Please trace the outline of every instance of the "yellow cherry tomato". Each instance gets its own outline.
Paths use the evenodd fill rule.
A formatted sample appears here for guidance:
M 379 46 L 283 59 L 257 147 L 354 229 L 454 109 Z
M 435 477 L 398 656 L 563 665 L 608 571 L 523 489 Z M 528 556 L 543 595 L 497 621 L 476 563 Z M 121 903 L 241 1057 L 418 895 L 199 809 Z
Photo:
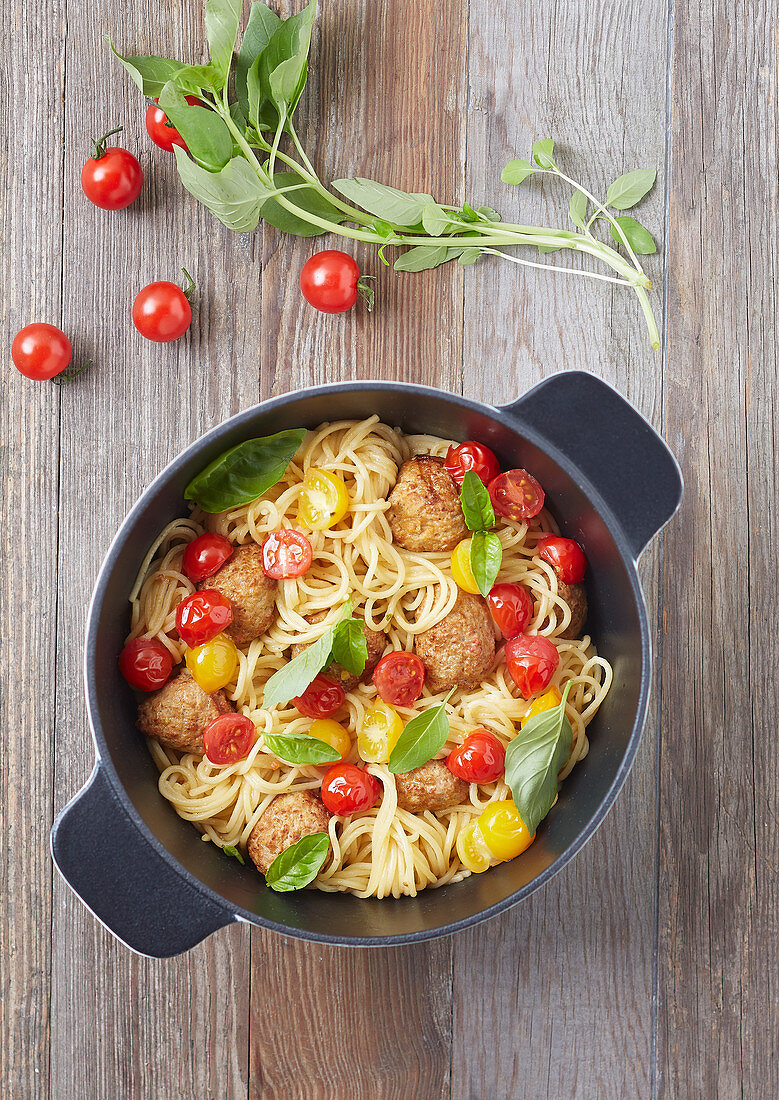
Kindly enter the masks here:
M 341 761 L 347 756 L 351 748 L 352 742 L 350 735 L 343 725 L 331 719 L 319 719 L 313 721 L 309 728 L 309 735 L 322 741 L 333 747 L 340 755 Z M 330 767 L 330 762 L 326 765 Z
M 550 687 L 545 693 L 535 699 L 532 703 L 526 716 L 520 720 L 520 728 L 524 727 L 529 719 L 543 712 L 559 706 L 561 699 L 561 695 L 556 687 Z
M 451 555 L 451 569 L 453 578 L 460 589 L 473 594 L 479 594 L 479 589 L 474 577 L 470 564 L 471 538 L 467 538 L 458 543 Z
M 380 763 L 387 763 L 403 729 L 403 723 L 399 714 L 391 707 L 382 701 L 377 701 L 375 706 L 365 712 L 358 734 L 358 753 L 365 762 Z
M 513 859 L 526 849 L 535 838 L 535 833 L 531 836 L 513 801 L 509 799 L 488 803 L 478 820 L 479 829 L 487 847 L 497 862 Z
M 232 640 L 224 634 L 218 634 L 208 642 L 200 646 L 186 650 L 185 660 L 187 668 L 200 687 L 209 694 L 213 693 L 227 686 L 233 678 L 238 664 L 238 655 L 236 647 Z
M 312 530 L 325 530 L 335 525 L 345 516 L 349 509 L 349 497 L 345 483 L 337 474 L 321 469 L 309 469 L 304 476 L 302 491 L 299 498 L 297 520 L 301 525 Z
M 482 873 L 489 869 L 493 861 L 491 853 L 487 847 L 480 829 L 478 819 L 472 819 L 458 834 L 456 845 L 457 854 L 465 867 L 473 873 Z

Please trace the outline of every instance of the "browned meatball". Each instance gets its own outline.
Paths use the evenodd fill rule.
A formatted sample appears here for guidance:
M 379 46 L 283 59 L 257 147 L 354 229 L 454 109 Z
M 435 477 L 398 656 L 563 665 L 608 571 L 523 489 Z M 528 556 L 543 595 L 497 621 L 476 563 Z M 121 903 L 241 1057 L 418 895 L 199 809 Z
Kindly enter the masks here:
M 442 760 L 432 760 L 408 773 L 395 775 L 398 807 L 417 813 L 425 810 L 438 811 L 458 805 L 465 801 L 468 795 L 468 785 L 461 779 L 453 775 Z
M 352 691 L 361 682 L 367 682 L 386 647 L 387 637 L 385 633 L 370 630 L 363 622 L 363 631 L 366 639 L 367 649 L 367 659 L 363 673 L 358 675 L 351 673 L 338 662 L 332 662 L 325 670 L 325 674 L 329 679 L 337 680 L 346 692 Z M 290 650 L 290 660 L 295 657 L 312 643 L 295 643 Z M 313 625 L 322 621 L 326 615 L 325 611 L 306 617 L 306 621 Z
M 391 507 L 386 514 L 395 542 L 406 550 L 417 552 L 450 551 L 468 535 L 461 508 L 457 486 L 444 467 L 444 460 L 436 456 L 420 455 L 402 463 L 396 483 L 388 498 Z
M 319 832 L 327 832 L 330 816 L 320 800 L 309 791 L 297 791 L 278 795 L 270 804 L 250 833 L 247 845 L 249 855 L 261 873 L 266 874 L 273 860 L 284 850 L 306 836 Z
M 588 610 L 586 591 L 583 583 L 566 584 L 558 579 L 558 594 L 571 608 L 571 622 L 563 633 L 557 636 L 563 639 L 577 639 L 581 637 Z
M 182 670 L 159 690 L 150 694 L 139 704 L 137 725 L 142 732 L 164 745 L 179 751 L 203 752 L 203 732 L 207 725 L 222 714 L 233 711 L 234 707 L 221 691 L 208 695 L 196 682 L 186 670 Z
M 480 597 L 461 591 L 451 612 L 435 626 L 415 637 L 415 651 L 426 667 L 426 681 L 431 691 L 437 692 L 454 687 L 473 688 L 479 685 L 492 667 L 495 655 L 495 644 L 492 623 L 485 601 Z
M 262 567 L 262 548 L 253 541 L 236 548 L 232 556 L 217 573 L 199 585 L 200 589 L 216 589 L 232 602 L 233 620 L 226 632 L 237 645 L 245 645 L 263 635 L 273 622 L 276 606 L 277 581 L 266 576 Z

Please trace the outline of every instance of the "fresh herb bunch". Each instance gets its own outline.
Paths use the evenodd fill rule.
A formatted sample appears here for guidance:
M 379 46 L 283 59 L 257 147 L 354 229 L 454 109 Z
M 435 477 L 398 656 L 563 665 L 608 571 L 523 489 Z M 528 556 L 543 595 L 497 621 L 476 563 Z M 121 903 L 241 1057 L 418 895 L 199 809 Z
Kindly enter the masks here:
M 313 0 L 299 13 L 283 21 L 262 2 L 253 2 L 247 26 L 235 57 L 242 0 L 207 0 L 204 17 L 211 61 L 198 66 L 159 57 L 117 56 L 145 96 L 154 98 L 186 142 L 189 152 L 173 147 L 182 184 L 226 226 L 237 232 L 251 232 L 262 220 L 290 234 L 307 237 L 330 233 L 377 246 L 383 263 L 387 246 L 411 247 L 394 260 L 395 271 L 422 271 L 456 259 L 462 266 L 474 263 L 484 255 L 496 255 L 522 265 L 572 273 L 632 288 L 638 296 L 654 349 L 660 346 L 659 333 L 647 293 L 650 283 L 637 257 L 656 250 L 650 234 L 631 217 L 616 217 L 606 208 L 631 209 L 650 191 L 657 173 L 653 170 L 638 170 L 619 177 L 608 189 L 605 205 L 558 167 L 551 138 L 534 143 L 531 161 L 515 160 L 505 166 L 501 178 L 507 184 L 518 184 L 533 175 L 552 175 L 573 187 L 569 211 L 574 230 L 507 224 L 492 208 L 438 204 L 430 194 L 406 192 L 363 178 L 333 180 L 331 190 L 321 182 L 299 139 L 292 120 L 307 79 L 307 62 L 317 0 Z M 589 255 L 611 270 L 612 274 L 537 262 L 505 253 L 504 248 L 525 245 L 544 253 L 567 249 Z M 626 256 L 596 237 L 593 227 L 603 219 Z M 185 96 L 198 96 L 199 104 L 189 105 Z

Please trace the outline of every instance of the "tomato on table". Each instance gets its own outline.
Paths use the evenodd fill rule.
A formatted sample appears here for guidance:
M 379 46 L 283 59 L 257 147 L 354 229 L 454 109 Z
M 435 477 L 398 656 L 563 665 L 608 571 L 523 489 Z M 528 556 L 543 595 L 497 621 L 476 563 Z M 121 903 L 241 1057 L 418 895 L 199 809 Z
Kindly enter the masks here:
M 127 682 L 138 690 L 149 692 L 161 688 L 170 678 L 173 668 L 173 657 L 169 650 L 157 639 L 147 638 L 135 638 L 123 648 L 119 658 L 120 671 Z
M 217 589 L 207 589 L 192 594 L 181 601 L 176 610 L 176 624 L 179 635 L 187 647 L 192 648 L 203 645 L 225 629 L 231 624 L 233 617 L 231 602 Z
M 327 530 L 342 520 L 348 512 L 350 503 L 347 489 L 344 480 L 333 472 L 322 469 L 310 468 L 305 473 L 298 503 L 297 522 L 312 530 Z
M 513 469 L 500 474 L 491 481 L 488 487 L 491 500 L 496 514 L 516 522 L 524 522 L 536 516 L 543 508 L 545 496 L 543 489 L 537 480 L 525 470 Z
M 381 793 L 381 786 L 374 776 L 355 765 L 342 763 L 331 766 L 322 778 L 321 798 L 326 810 L 337 816 L 345 816 L 372 808 L 378 800 Z
M 402 651 L 385 654 L 377 663 L 372 676 L 372 681 L 376 687 L 379 695 L 384 702 L 392 706 L 411 707 L 422 693 L 426 672 L 424 664 L 416 654 Z
M 184 140 L 159 106 L 156 97 L 147 109 L 145 117 L 145 125 L 150 138 L 157 146 L 168 152 L 172 152 L 174 146 L 178 146 L 185 150 L 189 149 Z M 197 105 L 201 102 L 196 96 L 187 95 L 186 100 L 189 105 Z
M 256 740 L 256 727 L 250 718 L 243 714 L 231 713 L 219 716 L 206 727 L 203 733 L 203 740 L 205 755 L 211 763 L 219 765 L 229 765 L 246 758 Z
M 300 276 L 300 287 L 305 300 L 319 311 L 332 314 L 344 313 L 353 307 L 359 295 L 364 296 L 369 312 L 373 304 L 373 289 L 362 281 L 357 263 L 350 255 L 338 250 L 326 250 L 312 256 L 303 266 Z
M 232 640 L 226 634 L 218 634 L 204 644 L 186 650 L 185 657 L 186 666 L 193 678 L 206 693 L 211 694 L 224 688 L 231 682 L 238 664 L 238 651 Z
M 313 719 L 322 719 L 329 718 L 341 708 L 345 699 L 345 693 L 343 688 L 340 684 L 318 674 L 305 690 L 301 696 L 293 698 L 291 701 L 301 714 Z
M 82 169 L 81 176 L 82 189 L 89 200 L 99 208 L 109 210 L 123 209 L 131 204 L 138 196 L 142 188 L 143 176 L 142 170 L 137 158 L 124 148 L 116 146 L 107 146 L 106 142 L 109 137 L 121 131 L 121 127 L 106 134 L 94 144 L 94 156 L 87 160 Z
M 538 540 L 537 549 L 540 557 L 554 568 L 560 580 L 567 585 L 581 582 L 584 578 L 587 566 L 586 556 L 580 545 L 574 540 L 565 537 L 553 535 L 544 535 Z
M 190 542 L 185 549 L 182 560 L 182 570 L 187 577 L 195 583 L 199 583 L 215 574 L 227 562 L 234 552 L 234 546 L 226 537 L 216 533 L 206 532 Z
M 533 615 L 534 609 L 532 597 L 527 589 L 516 583 L 500 583 L 493 586 L 486 599 L 491 616 L 504 638 L 510 639 L 524 632 Z
M 509 640 L 506 644 L 505 650 L 507 666 L 510 675 L 523 697 L 527 699 L 548 687 L 559 663 L 559 653 L 553 642 L 541 635 L 529 635 L 523 634 Z
M 160 281 L 149 284 L 138 293 L 132 306 L 132 319 L 136 328 L 143 337 L 153 342 L 170 342 L 180 338 L 189 328 L 192 318 L 192 310 L 189 300 L 194 284 L 188 273 L 184 270 L 188 283 L 185 289 L 170 281 Z
M 483 728 L 477 728 L 467 735 L 462 744 L 447 756 L 446 765 L 451 773 L 467 782 L 486 783 L 493 781 L 503 774 L 505 766 L 505 748 L 499 739 L 491 732 Z
M 266 575 L 274 579 L 296 578 L 304 575 L 311 566 L 313 554 L 310 542 L 303 534 L 293 529 L 283 529 L 267 536 L 262 545 L 262 553 L 263 569 Z
M 48 380 L 63 372 L 70 363 L 72 356 L 72 348 L 68 337 L 57 327 L 44 323 L 33 323 L 21 329 L 13 339 L 11 350 L 12 361 L 21 374 L 33 380 Z
M 455 446 L 449 446 L 444 465 L 447 472 L 460 487 L 467 471 L 474 471 L 486 486 L 500 473 L 500 464 L 494 453 L 484 445 L 475 441 L 469 440 Z

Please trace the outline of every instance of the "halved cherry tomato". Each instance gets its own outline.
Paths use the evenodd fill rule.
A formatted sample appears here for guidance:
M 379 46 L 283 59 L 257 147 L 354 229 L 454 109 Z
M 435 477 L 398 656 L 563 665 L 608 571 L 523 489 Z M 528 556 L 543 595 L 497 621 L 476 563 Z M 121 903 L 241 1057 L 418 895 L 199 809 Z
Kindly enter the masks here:
M 33 380 L 48 380 L 62 373 L 70 363 L 72 355 L 71 343 L 65 333 L 55 326 L 45 323 L 33 323 L 21 329 L 13 339 L 11 350 L 12 361 L 21 374 Z
M 233 554 L 235 548 L 228 538 L 216 533 L 206 532 L 196 538 L 186 546 L 182 560 L 182 570 L 187 577 L 195 583 L 199 583 L 217 573 L 220 569 Z
M 308 731 L 309 735 L 328 744 L 336 750 L 343 760 L 351 750 L 352 738 L 345 727 L 332 719 L 317 719 L 312 722 Z
M 173 667 L 173 658 L 169 650 L 158 640 L 147 638 L 135 638 L 124 647 L 119 658 L 120 672 L 131 686 L 142 691 L 153 691 L 163 687 L 170 677 Z
M 210 762 L 220 765 L 229 765 L 247 757 L 256 739 L 256 727 L 250 718 L 243 714 L 232 713 L 222 715 L 210 723 L 203 732 L 204 753 Z
M 381 786 L 374 776 L 355 765 L 342 763 L 333 765 L 324 775 L 321 790 L 321 798 L 326 809 L 331 813 L 338 816 L 345 816 L 370 809 L 377 802 L 381 792 Z
M 493 781 L 503 774 L 505 763 L 505 748 L 498 738 L 491 732 L 483 728 L 478 728 L 467 735 L 462 744 L 450 753 L 446 761 L 447 768 L 456 776 L 467 782 L 486 783 Z
M 363 761 L 377 763 L 387 763 L 394 748 L 403 730 L 403 722 L 399 714 L 390 706 L 382 701 L 377 701 L 373 707 L 365 711 L 358 733 L 358 752 Z
M 547 688 L 559 663 L 559 654 L 554 643 L 544 636 L 523 634 L 508 640 L 505 648 L 507 667 L 511 677 L 525 699 Z
M 500 583 L 493 586 L 486 598 L 491 615 L 505 639 L 510 639 L 522 633 L 533 616 L 534 607 L 532 598 L 527 589 L 517 583 Z
M 150 138 L 157 146 L 171 153 L 175 144 L 185 150 L 188 148 L 184 140 L 159 106 L 156 97 L 146 110 L 145 120 L 146 128 Z M 186 102 L 191 105 L 197 105 L 201 102 L 196 96 L 186 95 Z
M 349 508 L 349 498 L 345 483 L 337 474 L 321 469 L 310 468 L 305 474 L 298 505 L 297 519 L 300 524 L 312 530 L 324 530 L 330 528 L 343 519 Z
M 470 557 L 472 542 L 472 538 L 465 538 L 458 543 L 451 555 L 450 564 L 453 579 L 459 588 L 471 594 L 479 594 L 480 590 L 473 574 L 470 562 Z
M 187 649 L 185 655 L 186 666 L 193 678 L 206 693 L 211 694 L 224 688 L 231 682 L 238 664 L 238 651 L 232 640 L 226 634 L 218 634 L 209 641 L 202 645 Z
M 136 157 L 124 148 L 106 146 L 107 138 L 119 132 L 120 128 L 107 134 L 94 144 L 95 156 L 88 159 L 83 166 L 81 174 L 81 185 L 86 196 L 97 207 L 108 210 L 117 210 L 127 207 L 137 198 L 142 188 L 143 176 L 141 167 Z
M 343 687 L 338 683 L 318 674 L 305 690 L 301 696 L 293 698 L 292 702 L 299 712 L 312 719 L 321 719 L 328 718 L 339 710 L 345 699 L 345 693 Z
M 555 535 L 544 535 L 538 540 L 537 547 L 539 556 L 554 567 L 560 580 L 567 585 L 581 582 L 585 576 L 587 565 L 585 554 L 581 547 L 575 540 Z
M 176 624 L 179 635 L 187 647 L 192 648 L 205 644 L 231 624 L 233 617 L 231 603 L 222 593 L 215 589 L 207 589 L 192 594 L 181 601 L 176 612 Z
M 471 470 L 476 473 L 486 486 L 500 473 L 500 465 L 498 459 L 492 451 L 481 443 L 470 440 L 456 446 L 450 446 L 444 464 L 447 471 L 458 485 L 462 485 L 465 473 Z
M 420 696 L 423 690 L 426 670 L 424 664 L 417 655 L 409 652 L 401 651 L 387 654 L 380 659 L 372 675 L 372 680 L 383 702 L 394 706 L 410 707 Z
M 519 522 L 523 522 L 536 516 L 543 508 L 545 496 L 544 491 L 536 479 L 526 471 L 521 469 L 513 469 L 500 474 L 490 482 L 488 487 L 493 506 L 497 515 Z
M 283 529 L 268 535 L 262 545 L 263 569 L 266 575 L 274 579 L 295 578 L 304 575 L 311 566 L 313 553 L 310 542 L 303 534 L 292 529 Z

